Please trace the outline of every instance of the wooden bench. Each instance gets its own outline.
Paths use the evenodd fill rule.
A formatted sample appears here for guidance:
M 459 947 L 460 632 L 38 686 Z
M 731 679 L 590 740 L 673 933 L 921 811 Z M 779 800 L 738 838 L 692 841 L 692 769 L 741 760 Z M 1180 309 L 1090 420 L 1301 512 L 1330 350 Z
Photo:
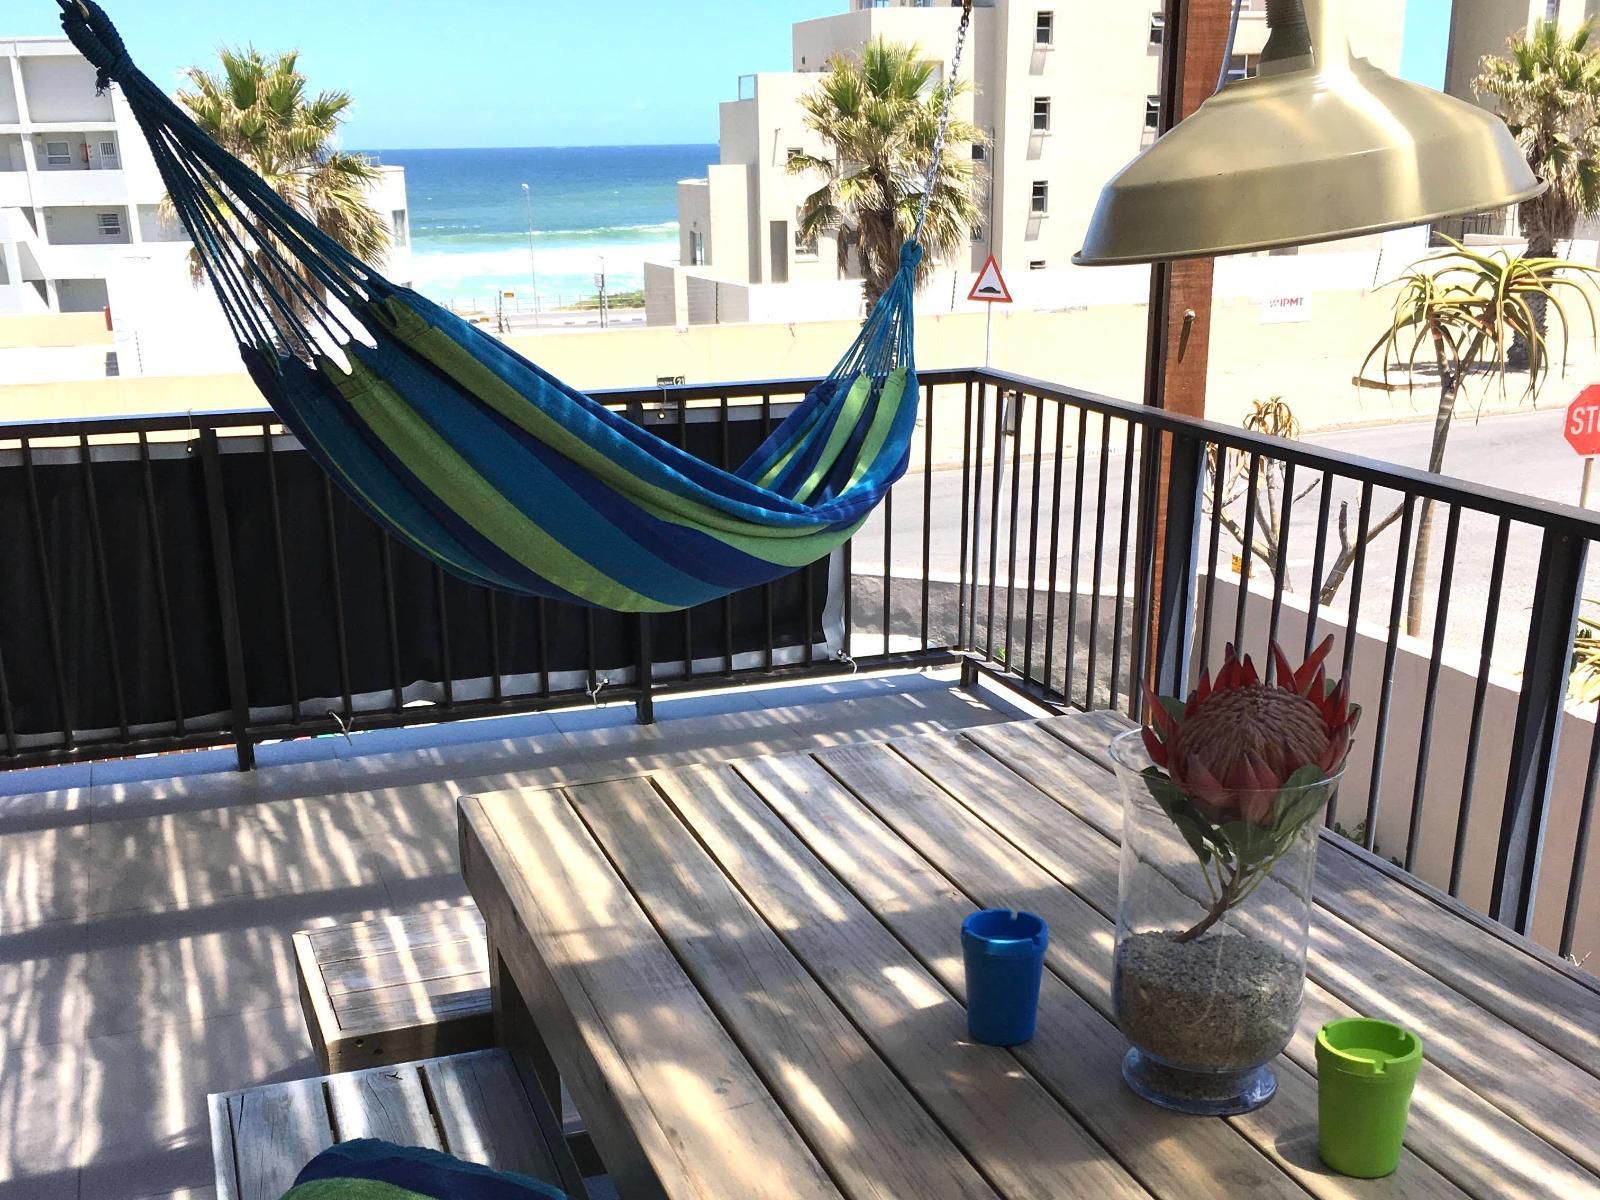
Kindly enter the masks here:
M 484 922 L 475 906 L 468 905 L 295 933 L 293 939 L 300 996 L 314 1050 L 323 1071 L 330 1073 L 391 1064 L 491 1047 L 494 1041 Z
M 536 1088 L 526 1086 L 508 1050 L 491 1050 L 268 1085 L 208 1097 L 218 1200 L 279 1200 L 307 1161 L 334 1143 L 366 1137 L 440 1150 L 495 1169 L 519 1172 L 558 1186 L 575 1200 L 587 1197 L 580 1171 L 567 1146 L 553 1112 Z

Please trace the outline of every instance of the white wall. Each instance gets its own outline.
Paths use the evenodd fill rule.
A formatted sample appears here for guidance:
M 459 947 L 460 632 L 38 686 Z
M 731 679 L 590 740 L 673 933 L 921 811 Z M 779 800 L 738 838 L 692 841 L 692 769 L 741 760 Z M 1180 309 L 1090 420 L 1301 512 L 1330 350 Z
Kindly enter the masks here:
M 109 298 L 105 279 L 61 279 L 55 281 L 59 311 L 66 313 L 91 312 L 100 310 L 107 306 Z
M 96 95 L 96 70 L 75 52 L 69 55 L 26 55 L 21 58 L 21 67 L 31 120 L 37 122 L 113 121 L 114 117 L 111 95 Z
M 20 120 L 20 115 L 15 86 L 12 76 L 11 64 L 6 57 L 0 59 L 0 124 L 17 124 Z
M 107 282 L 116 345 L 122 375 L 182 375 L 215 374 L 239 370 L 238 349 L 208 282 L 191 283 L 186 243 L 148 244 L 119 258 L 108 275 Z
M 108 245 L 127 244 L 131 239 L 129 215 L 125 207 L 113 203 L 102 206 L 58 207 L 45 210 L 44 230 L 45 240 L 52 245 Z M 98 223 L 98 214 L 115 211 L 121 214 L 120 234 L 115 237 L 101 234 Z

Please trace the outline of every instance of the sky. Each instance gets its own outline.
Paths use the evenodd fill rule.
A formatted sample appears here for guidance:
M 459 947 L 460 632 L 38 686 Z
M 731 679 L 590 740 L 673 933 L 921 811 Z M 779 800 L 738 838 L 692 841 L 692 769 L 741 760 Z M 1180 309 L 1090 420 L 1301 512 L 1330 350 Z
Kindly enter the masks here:
M 223 6 L 212 0 L 102 0 L 140 66 L 159 83 L 175 84 L 184 66 L 214 63 L 218 45 L 252 43 L 264 50 L 301 49 L 303 68 L 314 86 L 342 87 L 356 97 L 344 144 L 369 149 L 438 147 L 666 144 L 716 142 L 718 101 L 735 98 L 739 74 L 789 69 L 790 27 L 795 21 L 845 11 L 845 0 L 387 0 L 252 0 Z M 1442 84 L 1450 0 L 1409 0 L 1404 74 L 1434 86 Z M 3 0 L 0 37 L 60 34 L 54 0 Z

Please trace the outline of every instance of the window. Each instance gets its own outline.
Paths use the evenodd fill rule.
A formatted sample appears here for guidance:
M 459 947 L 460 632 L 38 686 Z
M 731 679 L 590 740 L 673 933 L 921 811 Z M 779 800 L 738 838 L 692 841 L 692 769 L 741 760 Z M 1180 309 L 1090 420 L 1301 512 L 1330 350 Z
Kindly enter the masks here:
M 983 241 L 984 235 L 984 230 L 982 224 L 976 224 L 972 227 L 971 234 L 971 241 L 975 243 Z
M 794 252 L 797 258 L 816 258 L 818 254 L 818 238 L 814 232 L 809 238 L 804 237 L 798 225 L 794 233 Z
M 98 147 L 99 156 L 104 169 L 115 169 L 118 164 L 118 153 L 116 141 L 100 141 Z
M 402 247 L 409 244 L 408 219 L 407 210 L 403 209 L 392 210 L 391 221 L 395 244 Z
M 702 266 L 706 264 L 704 233 L 693 229 L 690 234 L 690 266 Z
M 1039 133 L 1049 132 L 1051 117 L 1051 100 L 1046 97 L 1034 98 L 1032 126 L 1034 132 Z
M 981 143 L 974 143 L 971 147 L 971 160 L 980 162 L 986 160 L 986 147 Z
M 1031 260 L 1029 264 L 1030 271 L 1041 271 L 1046 269 L 1046 260 Z
M 1164 43 L 1165 27 L 1165 13 L 1157 12 L 1151 14 L 1149 32 L 1149 45 L 1154 46 L 1160 46 Z
M 801 147 L 787 147 L 785 154 L 785 162 L 792 162 L 804 156 L 804 149 Z
M 52 167 L 70 166 L 72 161 L 70 143 L 63 141 L 47 141 L 45 145 L 46 165 Z
M 1053 45 L 1054 24 L 1053 11 L 1047 10 L 1041 10 L 1036 14 L 1035 45 L 1039 47 L 1049 47 Z
M 1153 131 L 1159 129 L 1161 113 L 1160 97 L 1156 95 L 1147 96 L 1144 120 L 1144 129 Z
M 1048 212 L 1048 183 L 1044 181 L 1034 181 L 1032 185 L 1031 204 L 1031 213 L 1036 214 L 1044 214 Z
M 103 237 L 119 237 L 123 235 L 122 213 L 114 211 L 97 213 L 97 226 L 99 234 Z

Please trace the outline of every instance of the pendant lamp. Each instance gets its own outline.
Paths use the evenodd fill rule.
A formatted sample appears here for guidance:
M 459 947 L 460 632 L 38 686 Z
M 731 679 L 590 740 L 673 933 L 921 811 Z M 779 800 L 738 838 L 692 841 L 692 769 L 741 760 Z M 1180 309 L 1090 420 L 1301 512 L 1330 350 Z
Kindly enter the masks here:
M 1503 121 L 1496 115 L 1423 86 L 1400 80 L 1351 55 L 1346 33 L 1343 0 L 1268 0 L 1269 37 L 1257 77 L 1230 83 L 1123 169 L 1103 190 L 1081 250 L 1072 260 L 1079 265 L 1114 265 L 1232 254 L 1358 236 L 1500 207 L 1530 199 L 1543 190 Z

